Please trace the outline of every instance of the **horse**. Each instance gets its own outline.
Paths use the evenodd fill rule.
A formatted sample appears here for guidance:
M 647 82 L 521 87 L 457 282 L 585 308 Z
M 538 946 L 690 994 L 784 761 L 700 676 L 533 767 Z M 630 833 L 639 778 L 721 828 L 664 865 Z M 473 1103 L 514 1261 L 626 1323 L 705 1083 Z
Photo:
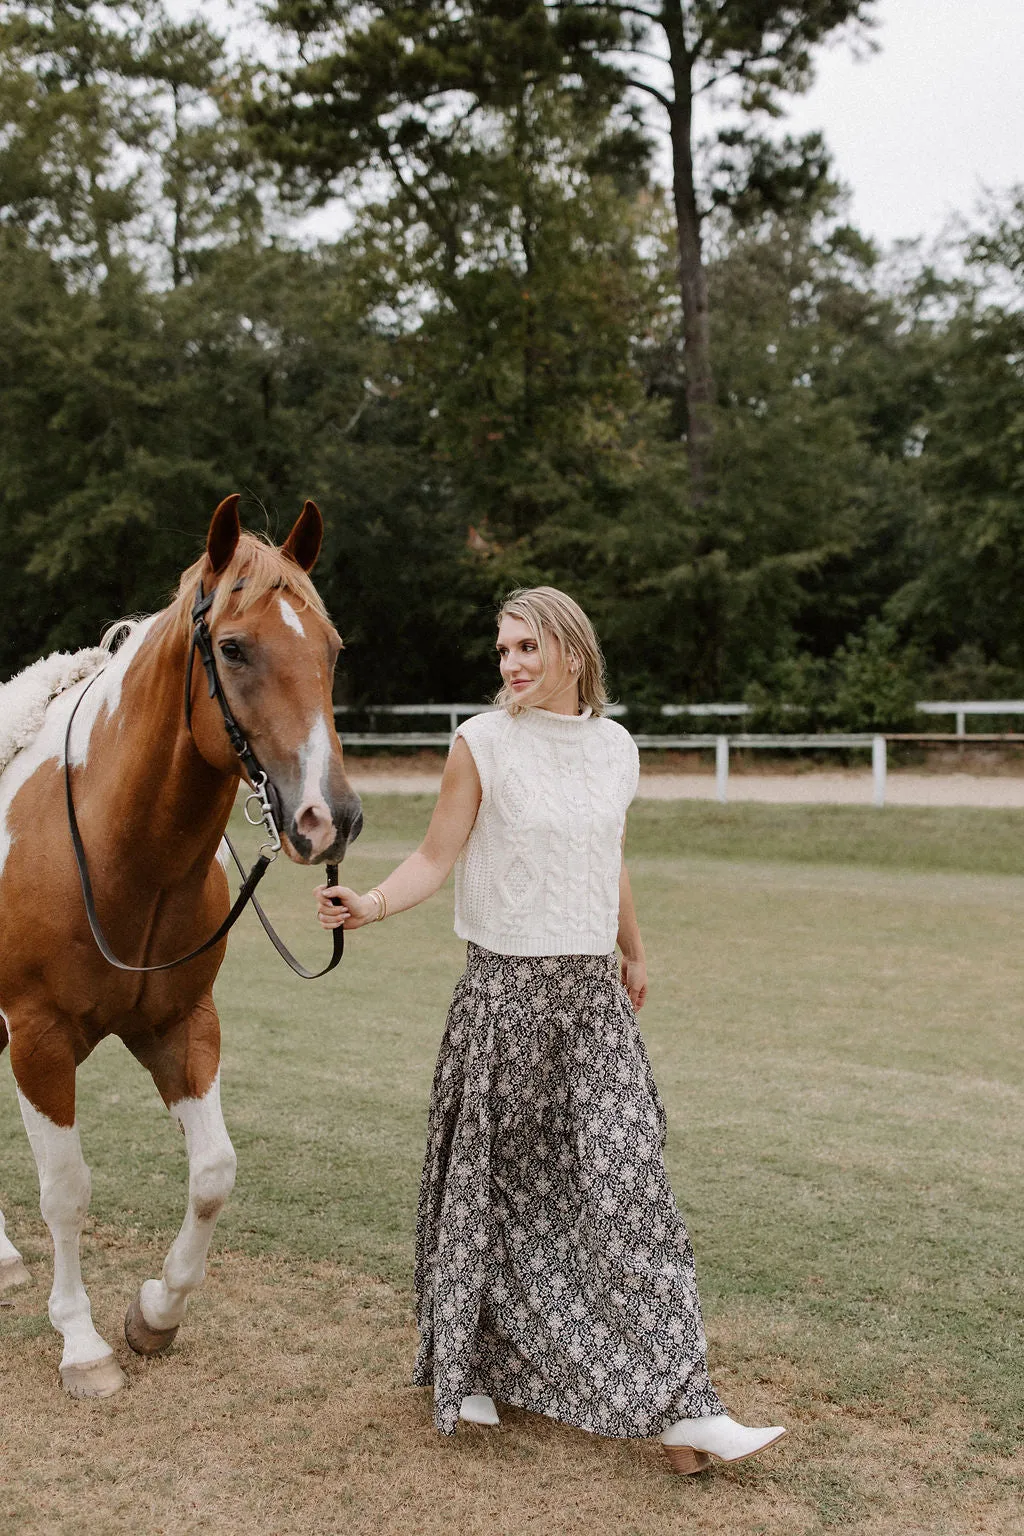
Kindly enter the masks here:
M 305 865 L 339 861 L 362 826 L 361 805 L 346 776 L 332 709 L 332 678 L 341 642 L 309 577 L 323 540 L 322 515 L 309 500 L 280 549 L 242 530 L 234 495 L 211 516 L 204 555 L 182 575 L 175 600 L 157 615 L 124 624 L 125 638 L 99 670 L 49 703 L 39 732 L 0 775 L 0 1051 L 8 1047 L 21 1111 L 39 1173 L 41 1212 L 52 1237 L 55 1258 L 49 1320 L 64 1340 L 59 1379 L 73 1398 L 106 1398 L 120 1389 L 125 1379 L 111 1349 L 94 1327 L 80 1266 L 80 1237 L 90 1199 L 90 1174 L 82 1155 L 75 1105 L 76 1070 L 103 1038 L 116 1034 L 147 1070 L 186 1141 L 189 1168 L 187 1212 L 158 1278 L 145 1281 L 125 1317 L 126 1342 L 143 1356 L 164 1352 L 177 1334 L 191 1293 L 201 1284 L 215 1224 L 234 1184 L 236 1160 L 219 1105 L 220 1025 L 211 990 L 226 950 L 225 936 L 203 949 L 226 917 L 229 885 L 218 854 L 240 780 L 257 760 L 267 780 L 256 784 L 290 858 Z M 30 1278 L 0 1216 L 0 1291 Z M 119 969 L 100 953 L 83 892 L 90 885 L 95 919 L 133 968 Z M 197 610 L 201 610 L 210 660 L 191 664 Z M 89 878 L 80 880 L 68 821 L 77 822 Z M 226 729 L 231 715 L 253 752 L 248 759 Z M 188 955 L 199 945 L 200 953 L 174 968 L 156 968 Z

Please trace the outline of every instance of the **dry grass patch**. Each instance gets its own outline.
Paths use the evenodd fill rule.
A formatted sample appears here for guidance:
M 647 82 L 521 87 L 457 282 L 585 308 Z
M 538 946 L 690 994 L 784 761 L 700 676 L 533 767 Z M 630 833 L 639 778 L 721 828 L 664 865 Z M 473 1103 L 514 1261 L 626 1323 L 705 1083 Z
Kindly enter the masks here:
M 378 1533 L 515 1536 L 522 1532 L 651 1536 L 690 1531 L 706 1536 L 794 1536 L 838 1530 L 889 1536 L 1018 1533 L 1022 1460 L 984 1447 L 985 1425 L 949 1397 L 938 1375 L 906 1376 L 876 1401 L 842 1397 L 830 1377 L 828 1336 L 816 1337 L 795 1314 L 753 1303 L 712 1320 L 712 1351 L 719 1390 L 754 1422 L 782 1413 L 791 1438 L 759 1460 L 687 1481 L 666 1476 L 653 1443 L 602 1441 L 518 1411 L 507 1411 L 501 1432 L 465 1430 L 448 1442 L 433 1430 L 426 1394 L 407 1385 L 415 1337 L 405 1293 L 332 1265 L 220 1254 L 171 1355 L 149 1363 L 132 1357 L 120 1337 L 121 1312 L 134 1287 L 160 1264 L 161 1252 L 103 1229 L 87 1238 L 87 1269 L 99 1327 L 114 1344 L 130 1379 L 127 1390 L 107 1403 L 81 1404 L 65 1399 L 57 1384 L 58 1341 L 44 1317 L 49 1265 L 41 1229 L 25 1244 L 36 1281 L 0 1313 L 0 1402 L 0 1506 L 10 1536 L 220 1533 L 254 1536 L 360 1536 Z

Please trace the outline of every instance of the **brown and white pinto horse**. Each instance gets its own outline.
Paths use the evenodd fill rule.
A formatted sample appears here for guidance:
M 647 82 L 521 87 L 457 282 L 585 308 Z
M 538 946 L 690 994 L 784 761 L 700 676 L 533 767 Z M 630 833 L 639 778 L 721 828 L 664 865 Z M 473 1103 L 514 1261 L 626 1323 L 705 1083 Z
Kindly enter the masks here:
M 82 697 L 73 727 L 69 770 L 100 923 L 120 958 L 140 967 L 184 956 L 218 928 L 228 909 L 228 884 L 217 854 L 239 782 L 239 762 L 200 664 L 191 679 L 191 730 L 186 723 L 184 701 L 193 604 L 200 582 L 217 593 L 207 618 L 224 694 L 273 787 L 285 850 L 299 863 L 337 862 L 362 825 L 359 801 L 346 778 L 332 714 L 331 684 L 340 641 L 309 578 L 323 536 L 320 511 L 309 501 L 280 551 L 239 530 L 238 497 L 230 497 L 213 514 L 204 557 L 183 575 L 177 598 L 166 610 L 137 624 L 83 696 L 81 683 L 50 703 L 42 729 L 0 776 L 0 1045 L 8 1044 L 22 1112 L 39 1171 L 42 1213 L 53 1238 L 55 1261 L 48 1316 L 65 1340 L 60 1377 L 74 1397 L 103 1397 L 117 1391 L 124 1379 L 110 1347 L 94 1328 L 80 1270 L 79 1241 L 90 1197 L 90 1175 L 81 1152 L 75 1107 L 75 1069 L 105 1036 L 117 1034 L 151 1075 L 187 1139 L 190 1194 L 185 1219 L 158 1278 L 145 1281 L 125 1323 L 128 1342 L 141 1354 L 166 1349 L 184 1317 L 188 1296 L 201 1282 L 215 1223 L 234 1182 L 235 1156 L 221 1115 L 219 1091 L 220 1029 L 211 993 L 227 940 L 178 969 L 135 975 L 116 970 L 101 956 L 88 925 L 65 814 L 64 739 L 70 712 Z M 0 1289 L 29 1278 L 0 1218 Z

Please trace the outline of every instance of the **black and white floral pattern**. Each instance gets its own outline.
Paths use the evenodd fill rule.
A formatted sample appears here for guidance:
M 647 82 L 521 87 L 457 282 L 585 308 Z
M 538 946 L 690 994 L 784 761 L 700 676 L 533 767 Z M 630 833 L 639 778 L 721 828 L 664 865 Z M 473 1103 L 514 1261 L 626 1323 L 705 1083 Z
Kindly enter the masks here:
M 667 1179 L 663 1158 L 665 1118 L 645 1049 L 614 956 L 501 956 L 470 943 L 466 970 L 455 990 L 435 1074 L 417 1227 L 416 1290 L 420 1339 L 414 1381 L 433 1387 L 437 1428 L 454 1433 L 462 1396 L 478 1392 L 606 1436 L 652 1437 L 675 1419 L 724 1412 L 710 1384 L 691 1245 Z

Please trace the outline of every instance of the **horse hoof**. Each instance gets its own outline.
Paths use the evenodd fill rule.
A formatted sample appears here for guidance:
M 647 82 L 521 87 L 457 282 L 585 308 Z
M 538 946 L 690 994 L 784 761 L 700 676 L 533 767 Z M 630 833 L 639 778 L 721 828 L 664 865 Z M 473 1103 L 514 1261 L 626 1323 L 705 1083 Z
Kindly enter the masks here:
M 19 1257 L 13 1257 L 0 1261 L 0 1292 L 31 1282 L 31 1275 Z
M 164 1352 L 169 1349 L 178 1332 L 178 1325 L 165 1329 L 154 1329 L 145 1321 L 137 1296 L 131 1303 L 126 1314 L 124 1327 L 125 1337 L 130 1347 L 137 1353 L 144 1356 L 153 1356 Z
M 61 1366 L 60 1374 L 63 1387 L 70 1396 L 77 1399 L 99 1399 L 114 1396 L 124 1385 L 126 1378 L 112 1355 L 90 1363 Z

